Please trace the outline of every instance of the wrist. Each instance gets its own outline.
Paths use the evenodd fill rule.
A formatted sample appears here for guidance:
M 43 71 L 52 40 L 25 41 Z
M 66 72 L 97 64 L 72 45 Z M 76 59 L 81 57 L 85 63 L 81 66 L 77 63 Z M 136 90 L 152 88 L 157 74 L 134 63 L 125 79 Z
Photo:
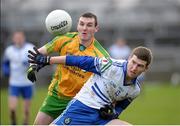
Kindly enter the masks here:
M 51 65 L 52 63 L 52 57 L 50 56 L 46 57 L 48 58 L 48 64 Z

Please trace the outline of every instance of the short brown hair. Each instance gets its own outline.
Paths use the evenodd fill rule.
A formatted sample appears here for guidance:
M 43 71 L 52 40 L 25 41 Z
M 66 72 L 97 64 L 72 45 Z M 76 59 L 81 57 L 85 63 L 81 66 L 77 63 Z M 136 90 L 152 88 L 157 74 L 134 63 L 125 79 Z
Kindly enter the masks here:
M 95 26 L 97 26 L 98 25 L 97 16 L 94 14 L 90 12 L 87 12 L 83 14 L 79 17 L 92 18 L 96 19 L 95 20 Z
M 147 62 L 147 66 L 151 63 L 152 59 L 153 58 L 152 53 L 150 49 L 142 46 L 141 46 L 134 48 L 130 56 L 131 57 L 134 55 L 138 56 L 136 57 Z

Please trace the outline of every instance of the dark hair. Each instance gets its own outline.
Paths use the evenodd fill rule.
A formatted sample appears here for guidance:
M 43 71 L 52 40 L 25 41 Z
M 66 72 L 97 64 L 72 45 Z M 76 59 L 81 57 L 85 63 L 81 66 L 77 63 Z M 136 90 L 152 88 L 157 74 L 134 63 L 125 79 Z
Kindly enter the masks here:
M 98 24 L 97 20 L 97 16 L 94 14 L 90 12 L 87 12 L 83 14 L 79 17 L 92 18 L 96 19 L 95 20 L 95 26 L 99 25 Z
M 150 49 L 142 46 L 141 46 L 134 48 L 130 56 L 131 57 L 134 55 L 138 56 L 136 57 L 147 62 L 147 66 L 151 63 L 152 59 L 153 58 L 152 53 Z

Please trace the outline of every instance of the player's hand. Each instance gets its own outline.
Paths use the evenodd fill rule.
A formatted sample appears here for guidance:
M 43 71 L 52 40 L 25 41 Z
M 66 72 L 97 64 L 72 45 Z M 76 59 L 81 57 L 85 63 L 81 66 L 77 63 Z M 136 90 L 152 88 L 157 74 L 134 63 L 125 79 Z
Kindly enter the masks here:
M 114 119 L 118 117 L 118 116 L 113 106 L 111 105 L 107 105 L 104 107 L 100 108 L 100 114 L 101 118 L 106 119 Z
M 34 64 L 30 66 L 27 71 L 27 77 L 31 82 L 35 82 L 36 80 L 36 76 L 35 72 L 37 72 L 42 68 L 46 65 L 44 65 Z
M 34 52 L 30 50 L 27 52 L 29 53 L 28 56 L 29 59 L 28 62 L 31 63 L 42 65 L 43 67 L 50 64 L 50 58 L 52 57 L 44 55 L 39 52 L 35 46 L 34 48 L 33 48 L 35 52 Z
M 32 65 L 28 68 L 27 73 L 27 77 L 31 82 L 35 82 L 36 81 L 36 77 L 35 72 L 37 69 L 37 65 Z

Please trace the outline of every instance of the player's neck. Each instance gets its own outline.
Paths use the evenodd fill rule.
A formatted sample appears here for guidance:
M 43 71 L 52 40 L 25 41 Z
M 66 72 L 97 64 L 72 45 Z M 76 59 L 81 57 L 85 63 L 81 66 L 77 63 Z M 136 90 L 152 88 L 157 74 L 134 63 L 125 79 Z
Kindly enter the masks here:
M 127 84 L 131 83 L 134 78 L 131 78 L 127 76 L 125 81 Z
M 14 45 L 18 48 L 22 48 L 24 45 L 24 43 L 19 43 L 21 44 L 16 44 Z
M 86 47 L 90 46 L 94 39 L 92 37 L 89 41 L 85 41 L 81 40 L 80 43 L 81 44 Z

